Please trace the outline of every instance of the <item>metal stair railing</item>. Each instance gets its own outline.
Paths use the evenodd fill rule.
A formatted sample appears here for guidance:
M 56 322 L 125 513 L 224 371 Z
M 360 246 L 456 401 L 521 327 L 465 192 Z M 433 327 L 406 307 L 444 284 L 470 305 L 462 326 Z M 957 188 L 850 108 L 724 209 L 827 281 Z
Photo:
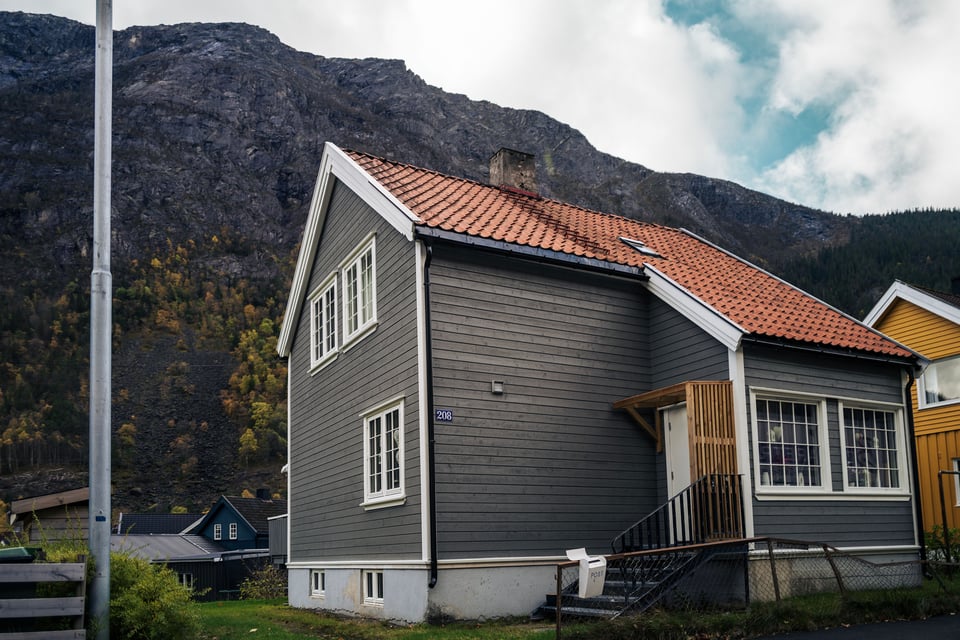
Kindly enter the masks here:
M 626 529 L 611 541 L 611 547 L 614 554 L 699 544 L 711 541 L 742 538 L 744 534 L 742 485 L 740 474 L 708 474 L 703 476 L 655 510 Z

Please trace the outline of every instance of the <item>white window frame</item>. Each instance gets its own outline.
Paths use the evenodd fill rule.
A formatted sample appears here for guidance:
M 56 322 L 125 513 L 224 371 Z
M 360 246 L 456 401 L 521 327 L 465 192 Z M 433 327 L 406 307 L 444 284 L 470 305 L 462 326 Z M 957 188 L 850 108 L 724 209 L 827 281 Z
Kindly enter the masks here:
M 960 398 L 952 398 L 941 400 L 931 402 L 927 400 L 927 386 L 931 378 L 936 379 L 938 366 L 939 365 L 949 364 L 955 366 L 960 366 L 960 355 L 952 355 L 932 361 L 926 368 L 919 378 L 917 387 L 918 405 L 919 409 L 947 406 L 960 403 Z
M 832 493 L 827 405 L 826 398 L 821 396 L 769 389 L 750 389 L 750 406 L 753 450 L 754 484 L 757 495 L 813 495 Z M 795 404 L 814 405 L 816 409 L 817 427 L 817 447 L 819 458 L 820 484 L 811 484 L 806 475 L 804 484 L 781 485 L 763 484 L 763 473 L 760 455 L 759 433 L 760 429 L 757 407 L 757 401 L 769 401 Z
M 383 606 L 384 600 L 384 572 L 381 570 L 361 570 L 361 593 L 363 605 L 376 606 Z
M 236 522 L 231 522 L 229 525 L 229 540 L 236 540 L 238 537 L 238 526 Z
M 955 506 L 960 508 L 960 475 L 954 473 L 953 477 L 954 483 L 954 490 Z M 952 467 L 953 471 L 960 473 L 960 458 L 952 458 Z
M 183 587 L 189 590 L 193 589 L 194 582 L 194 578 L 192 573 L 186 572 L 178 572 L 178 583 Z
M 376 236 L 372 233 L 347 257 L 340 269 L 343 302 L 341 311 L 343 338 L 343 349 L 347 349 L 376 328 L 377 320 L 377 299 Z M 368 277 L 364 278 L 364 262 L 367 258 Z
M 322 569 L 315 569 L 310 571 L 310 589 L 311 597 L 325 597 L 325 571 Z
M 886 495 L 907 495 L 909 491 L 909 468 L 907 464 L 907 446 L 902 411 L 899 406 L 847 400 L 839 400 L 838 405 L 838 417 L 840 428 L 840 439 L 843 485 L 845 493 L 879 494 Z M 846 410 L 878 412 L 891 414 L 894 422 L 895 454 L 894 458 L 899 486 L 895 487 L 880 487 L 860 486 L 849 483 L 848 470 L 849 463 L 848 458 Z
M 338 297 L 337 276 L 336 272 L 330 275 L 311 295 L 309 299 L 310 327 L 310 343 L 311 369 L 317 369 L 335 359 L 338 353 L 339 339 Z
M 403 504 L 405 500 L 404 425 L 404 403 L 402 397 L 389 401 L 361 414 L 363 421 L 363 468 L 364 500 L 361 506 L 367 509 L 381 508 Z M 397 428 L 387 428 L 395 419 Z M 394 456 L 389 455 L 391 451 L 395 452 Z
M 222 524 L 216 522 L 213 527 L 213 538 L 216 542 L 222 540 Z

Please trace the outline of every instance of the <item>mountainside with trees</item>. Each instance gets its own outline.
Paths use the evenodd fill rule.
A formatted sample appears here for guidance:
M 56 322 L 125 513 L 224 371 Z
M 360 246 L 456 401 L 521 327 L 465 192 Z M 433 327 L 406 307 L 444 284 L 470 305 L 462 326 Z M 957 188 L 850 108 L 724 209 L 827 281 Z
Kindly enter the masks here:
M 594 209 L 685 228 L 777 274 L 859 318 L 895 277 L 942 289 L 960 272 L 958 211 L 922 211 L 856 218 L 791 204 L 726 181 L 690 174 L 666 174 L 596 151 L 581 133 L 539 112 L 504 108 L 428 86 L 399 60 L 325 58 L 292 50 L 263 29 L 241 24 L 186 24 L 123 29 L 114 38 L 112 271 L 114 287 L 114 503 L 117 510 L 203 509 L 218 495 L 266 487 L 282 493 L 286 427 L 285 364 L 275 355 L 276 338 L 324 142 L 485 182 L 489 156 L 503 145 L 537 154 L 541 194 Z M 0 11 L 0 383 L 0 500 L 82 485 L 86 454 L 90 248 L 92 239 L 94 28 L 61 18 Z

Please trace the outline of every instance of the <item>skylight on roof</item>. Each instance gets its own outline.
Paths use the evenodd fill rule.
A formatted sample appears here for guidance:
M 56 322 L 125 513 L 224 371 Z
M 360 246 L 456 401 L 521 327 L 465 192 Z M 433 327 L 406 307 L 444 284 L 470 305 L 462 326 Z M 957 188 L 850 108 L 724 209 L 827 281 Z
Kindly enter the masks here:
M 662 258 L 662 256 L 639 240 L 624 237 L 620 237 L 619 239 L 642 254 L 654 257 Z

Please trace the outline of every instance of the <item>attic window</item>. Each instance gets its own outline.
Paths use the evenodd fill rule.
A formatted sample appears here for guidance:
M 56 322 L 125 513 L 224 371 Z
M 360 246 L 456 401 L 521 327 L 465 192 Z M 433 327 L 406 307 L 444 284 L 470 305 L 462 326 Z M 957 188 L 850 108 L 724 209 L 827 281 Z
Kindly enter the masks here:
M 662 256 L 639 240 L 632 239 L 624 237 L 620 237 L 619 239 L 626 244 L 641 253 L 641 254 L 659 258 L 662 258 Z

